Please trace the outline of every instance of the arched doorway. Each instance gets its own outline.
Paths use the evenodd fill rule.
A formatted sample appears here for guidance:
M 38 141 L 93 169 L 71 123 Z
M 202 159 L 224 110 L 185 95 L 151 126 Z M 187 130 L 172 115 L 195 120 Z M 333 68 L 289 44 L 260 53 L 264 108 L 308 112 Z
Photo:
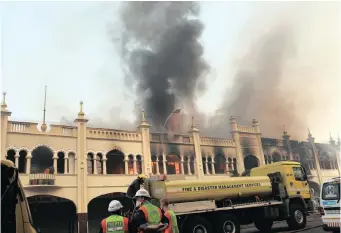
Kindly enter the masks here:
M 226 160 L 224 156 L 220 154 L 218 154 L 217 156 L 216 154 L 214 161 L 215 159 L 215 165 L 214 163 L 215 169 L 215 173 L 218 174 L 226 174 Z
M 73 233 L 77 233 L 76 207 L 74 203 L 71 200 L 59 197 L 48 195 L 36 195 L 27 198 L 30 208 L 32 216 L 35 226 L 40 228 L 41 232 L 58 233 L 62 232 Z
M 106 161 L 107 170 L 107 174 L 125 174 L 124 153 L 116 149 L 115 149 L 108 152 L 106 158 L 107 156 L 107 163 Z
M 253 155 L 247 155 L 244 159 L 244 164 L 245 170 L 250 170 L 255 167 L 258 167 L 259 166 L 259 162 L 258 158 Z
M 32 151 L 31 168 L 31 174 L 36 173 L 43 173 L 46 169 L 50 169 L 53 170 L 53 151 L 49 148 L 45 146 L 39 146 Z
M 123 206 L 123 211 L 124 213 L 133 208 L 133 204 L 131 200 L 126 197 L 125 198 L 125 193 L 108 193 L 110 194 L 105 194 L 97 197 L 91 200 L 88 204 L 88 232 L 90 233 L 99 231 L 100 224 L 103 219 L 107 217 L 109 217 L 108 209 L 109 203 L 113 200 L 117 200 L 121 202 Z
M 175 154 L 170 154 L 166 156 L 167 164 L 167 174 L 181 174 L 181 160 L 180 156 L 179 156 Z

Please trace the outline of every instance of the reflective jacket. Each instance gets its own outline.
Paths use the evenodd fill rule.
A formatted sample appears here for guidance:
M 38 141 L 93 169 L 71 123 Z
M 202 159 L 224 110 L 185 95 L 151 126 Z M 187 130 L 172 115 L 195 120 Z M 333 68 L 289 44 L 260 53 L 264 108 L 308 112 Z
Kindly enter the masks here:
M 179 233 L 178 225 L 177 223 L 177 219 L 175 214 L 173 210 L 167 210 L 169 211 L 165 212 L 165 216 L 166 216 L 169 222 L 169 226 L 165 231 L 165 233 Z
M 128 218 L 118 215 L 112 215 L 107 218 L 102 220 L 101 224 L 102 230 L 103 233 L 128 233 Z

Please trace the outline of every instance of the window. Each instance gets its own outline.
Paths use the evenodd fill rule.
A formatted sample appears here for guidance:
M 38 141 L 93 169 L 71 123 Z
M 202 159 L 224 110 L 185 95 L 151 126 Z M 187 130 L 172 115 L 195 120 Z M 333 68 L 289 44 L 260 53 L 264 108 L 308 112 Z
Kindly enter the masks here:
M 323 184 L 322 193 L 322 199 L 325 200 L 340 200 L 340 183 L 332 182 L 327 183 Z
M 293 167 L 293 171 L 295 179 L 295 180 L 300 181 L 304 181 L 306 180 L 306 176 L 304 170 L 303 171 L 302 167 Z

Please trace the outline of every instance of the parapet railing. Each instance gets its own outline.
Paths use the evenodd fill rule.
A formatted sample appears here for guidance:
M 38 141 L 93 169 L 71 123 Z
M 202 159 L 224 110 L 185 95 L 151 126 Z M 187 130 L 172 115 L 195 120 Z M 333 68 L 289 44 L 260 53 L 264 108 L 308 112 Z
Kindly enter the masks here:
M 30 174 L 29 177 L 29 184 L 32 185 L 55 185 L 55 174 L 47 174 L 41 173 L 37 173 L 35 174 Z

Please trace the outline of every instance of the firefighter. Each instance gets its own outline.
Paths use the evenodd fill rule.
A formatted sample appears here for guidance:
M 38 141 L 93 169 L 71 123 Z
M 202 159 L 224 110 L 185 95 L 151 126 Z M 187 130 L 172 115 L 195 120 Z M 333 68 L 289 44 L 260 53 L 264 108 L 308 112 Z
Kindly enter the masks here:
M 100 229 L 99 233 L 127 233 L 129 232 L 128 225 L 128 218 L 122 216 L 122 211 L 123 207 L 121 203 L 116 200 L 112 200 L 109 204 L 108 210 L 110 214 L 110 216 L 102 220 Z
M 167 199 L 165 198 L 161 200 L 160 203 L 161 208 L 164 213 L 164 214 L 167 218 L 169 222 L 169 226 L 168 227 L 165 231 L 165 233 L 179 233 L 179 232 L 176 215 L 175 215 L 174 211 L 169 209 L 169 203 Z
M 135 198 L 136 200 L 136 204 L 137 210 L 133 218 L 133 223 L 136 227 L 139 233 L 150 232 L 163 232 L 168 226 L 168 220 L 164 214 L 162 213 L 161 209 L 154 205 L 149 202 L 150 196 L 147 190 L 142 188 L 136 192 Z
M 129 186 L 127 192 L 127 197 L 132 198 L 130 199 L 134 198 L 135 195 L 138 190 L 140 190 L 141 186 L 142 185 L 143 185 L 147 177 L 146 175 L 142 174 L 140 174 Z

